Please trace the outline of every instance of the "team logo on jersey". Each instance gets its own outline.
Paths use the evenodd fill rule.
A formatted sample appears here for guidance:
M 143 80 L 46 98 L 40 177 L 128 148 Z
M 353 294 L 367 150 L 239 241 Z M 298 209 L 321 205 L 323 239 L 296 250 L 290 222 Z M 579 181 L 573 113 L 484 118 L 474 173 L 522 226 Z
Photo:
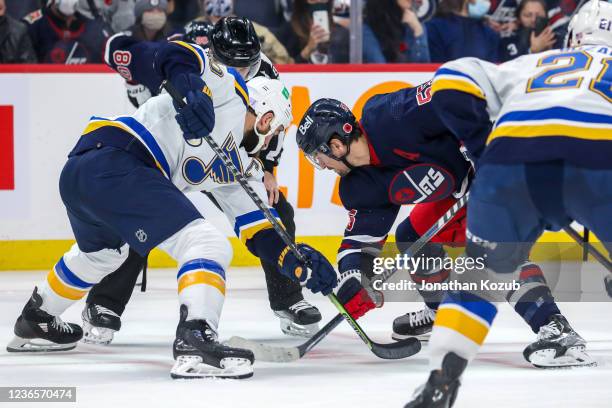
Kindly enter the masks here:
M 431 80 L 422 84 L 417 87 L 416 94 L 417 104 L 420 106 L 424 104 L 429 103 L 431 100 L 431 90 L 432 80 Z
M 210 177 L 216 184 L 228 184 L 234 182 L 235 178 L 228 168 L 224 164 L 223 160 L 216 156 L 206 165 L 200 158 L 192 156 L 187 158 L 184 162 L 182 168 L 183 176 L 186 181 L 193 185 L 200 185 Z M 239 153 L 231 131 L 221 147 L 221 149 L 231 160 L 236 168 L 242 173 L 243 169 Z

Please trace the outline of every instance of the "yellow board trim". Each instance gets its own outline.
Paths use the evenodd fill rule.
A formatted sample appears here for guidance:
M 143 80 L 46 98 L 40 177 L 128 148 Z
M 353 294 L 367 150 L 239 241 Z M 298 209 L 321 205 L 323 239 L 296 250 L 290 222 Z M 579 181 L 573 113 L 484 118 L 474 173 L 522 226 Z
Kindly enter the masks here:
M 474 85 L 466 81 L 461 80 L 447 79 L 434 79 L 431 90 L 433 96 L 436 92 L 444 90 L 454 90 L 459 91 L 470 94 L 482 99 L 485 99 L 485 96 L 481 89 Z
M 61 256 L 71 248 L 75 241 L 71 240 L 14 240 L 10 241 L 0 241 L 0 271 L 31 270 L 45 270 L 56 263 Z M 530 257 L 533 262 L 550 260 L 553 255 L 555 260 L 578 261 L 582 260 L 582 247 L 577 244 L 564 232 L 550 232 L 546 231 L 537 242 L 564 243 L 574 243 L 574 245 L 569 245 L 559 254 L 551 254 L 550 251 L 541 250 L 539 246 L 534 247 Z M 308 244 L 320 251 L 332 262 L 336 259 L 338 249 L 342 240 L 342 236 L 297 236 L 296 242 Z M 257 266 L 261 264 L 258 258 L 251 254 L 242 242 L 237 237 L 230 237 L 229 240 L 233 248 L 232 267 L 247 267 Z M 149 256 L 148 266 L 152 268 L 173 268 L 178 265 L 171 257 L 159 249 L 154 249 Z M 599 250 L 606 253 L 604 246 L 592 235 L 591 243 Z M 390 236 L 387 242 L 394 242 L 394 237 Z M 458 253 L 462 251 L 461 247 L 456 249 Z
M 222 277 L 215 273 L 206 271 L 190 271 L 182 276 L 179 280 L 178 285 L 178 292 L 180 292 L 187 287 L 198 284 L 204 284 L 215 288 L 220 291 L 221 295 L 225 295 L 225 282 Z
M 462 335 L 477 344 L 482 345 L 488 333 L 489 328 L 483 324 L 459 310 L 452 308 L 446 308 L 442 304 L 437 312 L 434 324 L 434 326 L 446 327 Z
M 78 290 L 68 286 L 59 279 L 55 272 L 54 268 L 49 271 L 47 277 L 47 281 L 49 285 L 55 293 L 62 297 L 72 300 L 79 300 L 84 297 L 87 292 L 86 291 Z
M 554 136 L 562 136 L 590 140 L 608 140 L 612 141 L 612 131 L 608 128 L 590 128 L 556 124 L 549 125 L 515 125 L 501 126 L 493 130 L 487 141 L 488 144 L 495 139 L 503 137 L 517 137 L 524 138 Z

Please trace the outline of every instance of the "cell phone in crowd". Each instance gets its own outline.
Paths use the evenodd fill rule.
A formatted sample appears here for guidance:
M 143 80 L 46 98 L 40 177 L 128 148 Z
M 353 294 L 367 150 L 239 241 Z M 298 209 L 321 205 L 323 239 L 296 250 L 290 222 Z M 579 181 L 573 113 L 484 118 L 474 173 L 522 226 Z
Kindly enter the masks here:
M 330 32 L 329 19 L 329 15 L 327 10 L 316 10 L 312 12 L 313 20 L 313 24 L 321 27 L 328 33 Z
M 538 16 L 536 19 L 534 30 L 535 36 L 539 36 L 546 27 L 548 24 L 548 20 L 546 17 L 542 17 Z

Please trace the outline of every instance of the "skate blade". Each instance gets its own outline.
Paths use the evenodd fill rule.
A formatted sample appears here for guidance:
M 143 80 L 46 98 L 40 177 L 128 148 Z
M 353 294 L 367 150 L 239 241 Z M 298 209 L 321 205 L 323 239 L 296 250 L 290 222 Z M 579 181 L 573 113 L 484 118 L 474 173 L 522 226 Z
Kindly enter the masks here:
M 6 350 L 9 352 L 47 352 L 66 351 L 74 349 L 76 347 L 76 343 L 61 344 L 50 342 L 50 341 L 38 338 L 32 339 L 27 339 L 15 336 L 11 342 L 7 345 Z
M 202 357 L 196 356 L 179 356 L 171 370 L 171 378 L 176 379 L 195 379 L 208 378 L 231 379 L 243 379 L 253 376 L 253 367 L 250 360 L 238 358 L 225 358 L 221 360 L 222 369 L 202 363 Z
M 114 336 L 115 330 L 108 328 L 97 327 L 92 325 L 88 322 L 84 320 L 83 323 L 83 332 L 84 332 L 82 340 L 83 342 L 88 344 L 103 345 L 107 345 L 111 343 Z
M 305 338 L 309 338 L 319 331 L 319 327 L 318 323 L 315 323 L 307 325 L 300 325 L 291 321 L 290 319 L 280 318 L 280 327 L 282 332 L 287 335 L 292 336 Z
M 568 349 L 564 355 L 555 358 L 556 349 L 544 349 L 536 351 L 530 355 L 529 360 L 535 367 L 545 369 L 577 368 L 580 367 L 592 367 L 597 365 L 597 362 L 585 352 L 585 347 L 582 346 L 568 348 Z
M 431 334 L 431 332 L 426 333 L 418 335 L 403 335 L 393 332 L 391 336 L 392 340 L 399 341 L 411 338 L 415 338 L 419 340 L 421 342 L 428 342 L 430 338 Z

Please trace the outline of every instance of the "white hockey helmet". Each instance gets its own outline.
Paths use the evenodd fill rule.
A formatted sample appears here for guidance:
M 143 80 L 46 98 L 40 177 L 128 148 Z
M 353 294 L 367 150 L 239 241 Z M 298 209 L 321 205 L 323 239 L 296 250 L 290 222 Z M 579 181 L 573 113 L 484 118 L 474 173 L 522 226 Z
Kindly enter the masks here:
M 281 126 L 284 132 L 288 129 L 292 120 L 292 111 L 290 94 L 288 90 L 280 80 L 263 77 L 256 77 L 247 82 L 249 93 L 250 105 L 255 112 L 257 117 L 255 123 L 254 131 L 258 138 L 258 143 L 249 153 L 254 153 L 261 149 L 267 137 L 271 135 Z M 257 127 L 262 117 L 270 111 L 275 115 L 270 124 L 270 130 L 264 134 L 260 133 Z
M 575 47 L 583 45 L 601 45 L 612 46 L 612 3 L 598 0 L 588 0 L 572 18 L 568 27 L 568 40 L 566 45 L 569 47 Z

